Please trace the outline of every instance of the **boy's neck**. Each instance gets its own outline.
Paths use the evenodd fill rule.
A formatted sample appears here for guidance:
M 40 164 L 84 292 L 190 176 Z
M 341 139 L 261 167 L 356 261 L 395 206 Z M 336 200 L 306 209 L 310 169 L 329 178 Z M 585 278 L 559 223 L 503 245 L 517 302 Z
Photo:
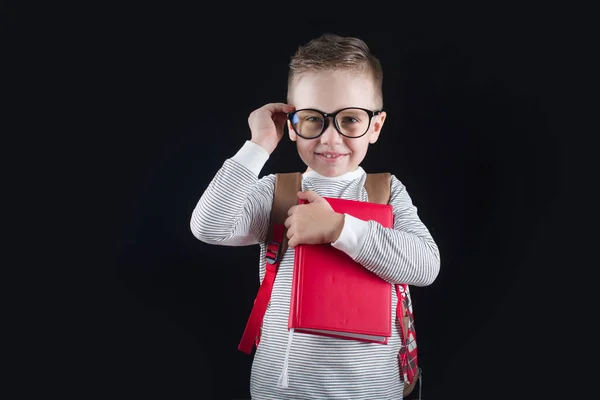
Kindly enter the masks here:
M 362 167 L 359 166 L 352 171 L 348 171 L 338 176 L 331 177 L 329 177 L 334 179 L 342 177 L 357 171 Z M 313 173 L 324 177 L 324 175 L 322 175 L 316 171 L 311 168 L 307 166 L 307 167 L 303 175 L 308 173 L 312 171 Z
M 314 170 L 309 166 L 308 165 L 305 172 L 312 171 Z M 346 173 L 350 172 L 354 172 L 355 171 L 359 168 L 361 167 L 359 166 L 354 169 L 356 170 L 351 171 L 347 171 Z

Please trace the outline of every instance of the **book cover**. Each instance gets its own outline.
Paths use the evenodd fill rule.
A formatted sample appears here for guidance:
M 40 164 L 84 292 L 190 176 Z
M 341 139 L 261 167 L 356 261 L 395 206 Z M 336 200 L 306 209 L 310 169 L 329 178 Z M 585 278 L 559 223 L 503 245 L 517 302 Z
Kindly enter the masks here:
M 392 284 L 386 282 L 355 261 L 348 255 L 329 244 L 301 245 L 296 246 L 289 320 L 288 326 L 298 332 L 310 333 L 369 342 L 386 343 L 392 332 Z M 393 213 L 390 205 L 333 198 L 325 198 L 336 212 L 349 214 L 365 221 L 374 220 L 386 227 L 393 227 Z

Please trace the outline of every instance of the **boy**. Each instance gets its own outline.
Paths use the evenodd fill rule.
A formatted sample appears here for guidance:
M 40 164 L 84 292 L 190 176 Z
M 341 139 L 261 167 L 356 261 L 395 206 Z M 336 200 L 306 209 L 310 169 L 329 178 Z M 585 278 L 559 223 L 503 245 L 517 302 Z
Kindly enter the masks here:
M 302 179 L 302 191 L 297 196 L 311 203 L 290 208 L 286 222 L 289 247 L 279 266 L 270 304 L 264 317 L 260 342 L 255 354 L 251 374 L 250 391 L 253 399 L 402 399 L 403 385 L 398 363 L 398 355 L 401 345 L 398 325 L 393 325 L 393 335 L 385 345 L 296 333 L 293 345 L 288 346 L 288 319 L 295 245 L 327 243 L 349 255 L 366 268 L 392 284 L 401 283 L 418 286 L 430 285 L 437 277 L 440 266 L 439 250 L 428 230 L 420 220 L 405 187 L 392 175 L 390 203 L 393 207 L 395 225 L 393 229 L 334 212 L 323 196 L 368 201 L 364 186 L 366 173 L 360 166 L 370 144 L 377 142 L 386 117 L 382 109 L 382 73 L 380 64 L 362 40 L 325 34 L 299 48 L 291 60 L 288 87 L 288 104 L 276 103 L 267 104 L 251 113 L 248 120 L 252 136 L 232 158 L 226 160 L 201 197 L 192 215 L 190 225 L 194 236 L 205 243 L 229 246 L 260 245 L 259 275 L 261 282 L 265 274 L 265 247 L 275 180 L 274 174 L 258 178 L 263 166 L 282 138 L 287 123 L 290 139 L 296 143 L 299 155 L 307 167 Z M 285 362 L 289 377 L 289 387 L 281 387 L 279 380 Z M 393 289 L 392 313 L 394 322 L 397 298 Z

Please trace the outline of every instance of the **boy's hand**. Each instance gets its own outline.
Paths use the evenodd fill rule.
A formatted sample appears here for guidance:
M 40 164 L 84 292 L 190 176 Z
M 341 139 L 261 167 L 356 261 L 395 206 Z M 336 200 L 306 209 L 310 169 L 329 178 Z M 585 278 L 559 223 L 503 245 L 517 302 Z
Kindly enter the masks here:
M 334 211 L 326 200 L 312 191 L 297 193 L 300 199 L 308 200 L 309 204 L 296 205 L 290 208 L 288 212 L 288 217 L 284 223 L 287 228 L 288 246 L 292 248 L 300 244 L 310 244 L 333 243 L 338 239 L 342 231 L 344 224 L 344 215 Z
M 250 115 L 248 119 L 248 123 L 251 130 L 251 142 L 259 145 L 270 154 L 274 151 L 283 136 L 287 118 L 286 114 L 294 110 L 293 106 L 282 103 L 269 103 L 254 111 Z

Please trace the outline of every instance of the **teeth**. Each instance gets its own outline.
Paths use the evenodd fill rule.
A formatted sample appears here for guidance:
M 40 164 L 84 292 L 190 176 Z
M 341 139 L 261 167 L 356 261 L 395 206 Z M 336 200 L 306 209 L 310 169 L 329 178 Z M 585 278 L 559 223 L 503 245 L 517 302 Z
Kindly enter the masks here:
M 329 154 L 317 153 L 318 155 L 329 159 L 334 158 L 338 158 L 342 156 L 341 154 L 334 154 L 336 155 Z

